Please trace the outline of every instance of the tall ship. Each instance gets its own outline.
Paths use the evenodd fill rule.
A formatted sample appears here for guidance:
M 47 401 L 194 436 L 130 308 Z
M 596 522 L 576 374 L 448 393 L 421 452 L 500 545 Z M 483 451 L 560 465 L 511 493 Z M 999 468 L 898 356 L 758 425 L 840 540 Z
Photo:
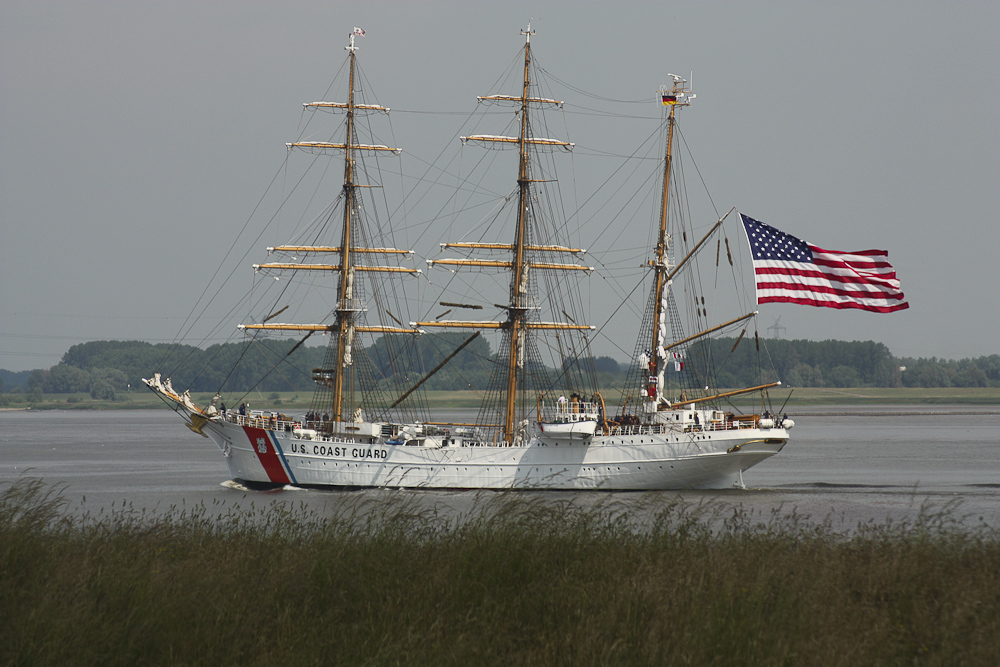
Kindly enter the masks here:
M 480 104 L 510 106 L 516 114 L 507 134 L 471 133 L 461 142 L 518 155 L 502 207 L 510 214 L 491 216 L 490 231 L 441 242 L 438 256 L 418 268 L 413 250 L 393 247 L 393 224 L 372 214 L 366 200 L 379 186 L 377 160 L 400 150 L 367 138 L 375 117 L 389 114 L 388 108 L 361 99 L 355 38 L 365 33 L 355 28 L 347 48 L 347 101 L 308 103 L 305 111 L 342 113 L 341 136 L 325 142 L 309 138 L 290 143 L 287 148 L 342 162 L 343 178 L 338 196 L 293 241 L 266 249 L 280 260 L 252 265 L 257 273 L 279 281 L 288 275 L 309 277 L 308 284 L 327 295 L 327 308 L 311 323 L 279 322 L 291 303 L 306 303 L 287 293 L 255 305 L 265 313 L 239 326 L 251 345 L 276 335 L 300 336 L 289 355 L 316 333 L 328 337 L 323 364 L 311 371 L 316 388 L 310 411 L 293 415 L 223 405 L 224 383 L 209 405 L 198 404 L 161 370 L 144 382 L 186 420 L 188 428 L 216 443 L 236 481 L 277 485 L 467 489 L 577 489 L 644 490 L 743 486 L 743 472 L 780 451 L 789 440 L 790 419 L 770 415 L 766 393 L 779 382 L 715 390 L 704 367 L 708 340 L 720 331 L 746 330 L 755 312 L 709 324 L 703 298 L 677 286 L 696 264 L 702 249 L 722 247 L 715 235 L 726 217 L 716 222 L 698 242 L 671 225 L 676 221 L 674 163 L 676 113 L 694 98 L 686 80 L 676 76 L 658 91 L 664 134 L 659 200 L 644 269 L 648 293 L 625 386 L 613 404 L 606 401 L 595 375 L 591 343 L 596 327 L 588 323 L 578 279 L 595 271 L 584 262 L 588 251 L 568 241 L 570 224 L 544 190 L 555 181 L 548 163 L 575 145 L 546 135 L 545 110 L 562 106 L 564 102 L 544 96 L 537 86 L 529 23 L 514 91 L 479 97 Z M 475 418 L 434 418 L 421 397 L 423 383 L 468 344 L 487 334 L 498 342 Z M 493 298 L 476 288 L 434 302 L 447 310 L 437 317 L 405 318 L 407 295 L 427 273 L 484 279 L 499 289 Z M 438 332 L 462 332 L 462 342 L 433 369 L 414 363 L 413 341 Z M 759 396 L 758 410 L 743 414 L 728 401 L 739 395 Z M 462 319 L 448 314 L 492 309 L 498 314 L 492 319 Z M 695 303 L 684 308 L 690 322 L 681 316 L 683 298 Z M 276 361 L 265 373 L 280 372 Z

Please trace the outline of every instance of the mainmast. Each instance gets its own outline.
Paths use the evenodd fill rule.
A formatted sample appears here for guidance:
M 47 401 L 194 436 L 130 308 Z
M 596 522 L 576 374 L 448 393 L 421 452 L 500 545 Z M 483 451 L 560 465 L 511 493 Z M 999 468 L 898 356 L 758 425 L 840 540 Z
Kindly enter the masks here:
M 509 341 L 508 352 L 508 370 L 504 430 L 506 439 L 511 440 L 514 435 L 514 407 L 518 389 L 517 369 L 524 364 L 521 338 L 527 311 L 528 266 L 525 260 L 525 239 L 529 202 L 528 143 L 529 111 L 530 65 L 531 61 L 530 38 L 534 32 L 530 28 L 530 21 L 527 29 L 520 32 L 525 36 L 523 82 L 521 101 L 521 119 L 519 141 L 519 168 L 518 175 L 519 205 L 513 251 L 513 269 L 508 310 Z
M 536 146 L 558 147 L 570 151 L 574 144 L 559 140 L 531 136 L 530 110 L 533 105 L 563 106 L 561 101 L 531 96 L 531 56 L 530 37 L 535 34 L 528 24 L 527 29 L 520 31 L 525 37 L 522 89 L 520 95 L 492 95 L 479 97 L 480 101 L 512 102 L 519 106 L 520 124 L 518 136 L 474 135 L 461 137 L 463 143 L 471 141 L 493 144 L 517 145 L 519 152 L 518 175 L 518 206 L 514 237 L 511 244 L 467 243 L 445 243 L 442 248 L 455 248 L 510 251 L 510 259 L 505 261 L 465 259 L 428 260 L 431 265 L 508 268 L 511 272 L 508 303 L 500 306 L 506 311 L 507 319 L 503 322 L 438 321 L 410 323 L 414 326 L 490 329 L 499 329 L 505 332 L 503 344 L 506 364 L 501 424 L 491 424 L 503 429 L 503 438 L 511 443 L 518 438 L 517 409 L 518 392 L 524 389 L 519 383 L 519 376 L 524 369 L 527 353 L 527 338 L 531 330 L 593 330 L 593 326 L 558 322 L 539 322 L 532 312 L 537 308 L 530 292 L 530 272 L 539 270 L 592 271 L 592 267 L 577 264 L 537 261 L 540 253 L 584 253 L 583 249 L 554 245 L 534 245 L 532 237 L 532 198 L 531 149 Z
M 667 360 L 665 347 L 667 306 L 670 286 L 672 281 L 667 278 L 671 270 L 669 249 L 671 238 L 667 231 L 667 223 L 672 162 L 672 147 L 675 124 L 675 112 L 678 107 L 690 105 L 690 100 L 695 97 L 686 86 L 686 81 L 677 75 L 669 74 L 674 79 L 671 87 L 661 86 L 659 93 L 664 106 L 669 106 L 668 128 L 664 164 L 659 227 L 656 247 L 654 251 L 655 258 L 654 315 L 652 324 L 651 347 L 652 353 L 649 365 L 650 383 L 647 388 L 648 399 L 658 405 L 663 396 L 664 384 L 664 376 Z

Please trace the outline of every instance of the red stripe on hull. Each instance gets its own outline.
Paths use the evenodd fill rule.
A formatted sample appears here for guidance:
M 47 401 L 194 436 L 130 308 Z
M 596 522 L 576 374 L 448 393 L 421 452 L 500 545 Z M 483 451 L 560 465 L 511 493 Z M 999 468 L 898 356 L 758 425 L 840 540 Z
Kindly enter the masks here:
M 268 433 L 263 429 L 245 426 L 243 428 L 248 437 L 250 443 L 257 455 L 271 482 L 287 484 L 291 482 L 280 460 L 274 445 Z

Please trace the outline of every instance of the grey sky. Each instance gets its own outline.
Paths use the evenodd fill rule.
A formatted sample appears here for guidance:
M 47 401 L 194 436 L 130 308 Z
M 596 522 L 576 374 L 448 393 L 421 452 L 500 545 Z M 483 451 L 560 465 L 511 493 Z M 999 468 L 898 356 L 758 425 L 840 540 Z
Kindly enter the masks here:
M 713 198 L 723 212 L 731 206 L 821 247 L 841 250 L 888 249 L 912 308 L 890 316 L 773 304 L 761 306 L 763 331 L 780 315 L 786 338 L 881 340 L 897 355 L 954 358 L 999 353 L 1000 316 L 994 278 L 1000 246 L 1000 227 L 993 219 L 1000 196 L 1000 4 L 993 2 L 504 2 L 313 2 L 97 2 L 4 0 L 0 13 L 0 367 L 15 370 L 52 366 L 75 343 L 100 339 L 171 341 L 284 157 L 284 142 L 294 139 L 302 103 L 320 97 L 343 62 L 346 35 L 354 25 L 367 29 L 359 57 L 380 102 L 402 112 L 393 118 L 393 136 L 408 153 L 431 160 L 463 118 L 406 111 L 467 111 L 509 65 L 523 42 L 518 32 L 533 16 L 535 53 L 547 71 L 578 88 L 626 101 L 649 96 L 671 73 L 694 74 L 695 106 L 682 111 L 683 132 Z M 568 139 L 596 149 L 629 152 L 643 128 L 612 129 L 581 116 Z M 425 253 L 443 238 L 425 239 Z

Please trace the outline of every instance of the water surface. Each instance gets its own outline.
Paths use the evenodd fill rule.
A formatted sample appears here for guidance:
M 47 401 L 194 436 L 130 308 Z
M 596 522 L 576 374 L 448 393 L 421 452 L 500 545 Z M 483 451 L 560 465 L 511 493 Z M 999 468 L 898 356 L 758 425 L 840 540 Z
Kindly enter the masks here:
M 790 409 L 796 423 L 791 440 L 781 453 L 744 473 L 747 490 L 662 492 L 529 492 L 543 501 L 550 498 L 587 504 L 611 500 L 642 505 L 679 499 L 695 503 L 724 503 L 764 518 L 793 512 L 817 521 L 827 519 L 838 529 L 848 530 L 860 522 L 914 521 L 925 508 L 947 508 L 969 526 L 1000 526 L 1000 409 L 962 406 L 837 406 Z M 293 502 L 324 514 L 366 495 L 378 499 L 379 490 L 350 491 L 289 489 L 267 492 L 245 490 L 231 483 L 223 457 L 211 441 L 189 431 L 178 416 L 167 410 L 115 411 L 0 411 L 0 485 L 5 486 L 24 474 L 62 485 L 74 511 L 94 513 L 127 505 L 156 512 L 203 503 L 210 507 L 244 507 Z M 466 512 L 478 496 L 476 491 L 396 491 L 421 504 L 453 512 Z

